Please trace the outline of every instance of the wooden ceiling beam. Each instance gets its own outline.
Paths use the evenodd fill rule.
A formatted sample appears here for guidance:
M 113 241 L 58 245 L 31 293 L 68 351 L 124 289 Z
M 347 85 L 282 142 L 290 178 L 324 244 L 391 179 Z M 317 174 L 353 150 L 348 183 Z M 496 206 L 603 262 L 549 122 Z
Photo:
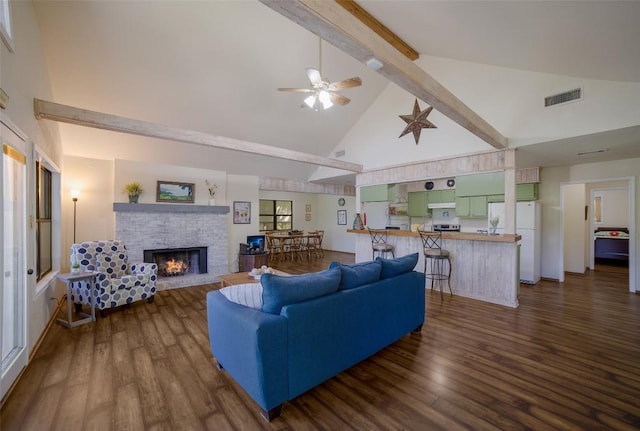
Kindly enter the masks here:
M 220 136 L 212 135 L 200 132 L 176 128 L 154 123 L 122 117 L 55 103 L 34 98 L 34 114 L 37 119 L 45 119 L 77 125 L 131 134 L 197 145 L 236 151 L 326 167 L 334 168 L 356 173 L 363 173 L 362 165 L 328 158 L 287 149 Z
M 385 26 L 377 19 L 370 14 L 353 0 L 334 0 L 340 5 L 377 34 L 393 46 L 400 52 L 409 59 L 413 61 L 419 58 L 419 53 L 415 50 L 402 39 Z
M 327 41 L 362 63 L 374 57 L 382 62 L 384 66 L 377 72 L 428 104 L 492 146 L 497 149 L 506 149 L 507 139 L 442 85 L 389 44 L 373 30 L 352 15 L 335 1 L 319 0 L 290 0 L 284 1 L 260 0 L 262 3 Z

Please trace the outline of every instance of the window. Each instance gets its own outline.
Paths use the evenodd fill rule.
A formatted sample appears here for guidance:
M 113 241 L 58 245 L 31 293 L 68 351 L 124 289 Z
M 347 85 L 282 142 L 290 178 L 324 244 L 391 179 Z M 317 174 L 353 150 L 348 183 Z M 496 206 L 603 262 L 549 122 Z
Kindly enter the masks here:
M 10 52 L 14 52 L 12 34 L 12 30 L 10 10 L 10 0 L 0 0 L 0 37 L 8 48 Z
M 52 270 L 52 173 L 45 167 L 40 162 L 36 162 L 36 177 L 37 191 L 36 214 L 36 237 L 37 281 L 41 280 L 44 276 Z
M 273 200 L 265 200 L 261 199 L 259 206 L 259 219 L 260 231 L 280 230 L 285 231 L 291 230 L 293 225 L 293 201 Z

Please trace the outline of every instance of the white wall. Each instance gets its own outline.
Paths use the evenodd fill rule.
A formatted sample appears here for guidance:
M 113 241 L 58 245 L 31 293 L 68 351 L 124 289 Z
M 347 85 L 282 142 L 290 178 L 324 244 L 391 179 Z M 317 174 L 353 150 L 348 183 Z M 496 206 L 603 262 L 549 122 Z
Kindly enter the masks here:
M 568 272 L 579 273 L 584 273 L 587 266 L 585 259 L 585 251 L 587 245 L 584 233 L 586 224 L 589 223 L 585 219 L 585 184 L 565 184 L 562 188 L 562 200 L 564 233 L 564 270 Z
M 509 148 L 638 125 L 640 116 L 640 83 L 606 81 L 546 74 L 423 55 L 415 62 L 459 98 L 480 116 L 509 139 Z M 360 163 L 368 170 L 423 160 L 448 157 L 473 152 L 492 150 L 490 146 L 437 111 L 433 111 L 428 117 L 438 128 L 422 130 L 420 142 L 416 145 L 412 135 L 398 137 L 406 125 L 398 116 L 411 113 L 415 97 L 391 82 L 342 140 L 329 154 L 345 149 L 344 160 Z M 544 97 L 578 87 L 583 87 L 583 100 L 558 107 L 544 108 Z M 321 167 L 314 173 L 313 180 L 335 175 L 335 170 Z M 419 100 L 421 110 L 429 106 Z M 607 107 L 605 116 L 602 110 L 603 105 Z
M 232 272 L 238 271 L 239 267 L 238 257 L 239 249 L 239 243 L 246 243 L 246 236 L 251 235 L 259 234 L 259 178 L 255 176 L 237 175 L 228 175 L 227 180 L 227 194 L 229 201 L 225 204 L 229 206 L 231 211 L 228 220 L 229 232 L 228 236 L 229 252 L 229 271 Z M 251 202 L 251 224 L 233 224 L 233 201 L 247 201 Z
M 629 228 L 629 199 L 628 190 L 626 187 L 621 189 L 605 190 L 598 190 L 596 193 L 602 197 L 602 221 L 599 226 L 608 227 L 618 227 Z
M 121 160 L 115 160 L 115 170 L 113 198 L 115 202 L 128 202 L 128 195 L 123 191 L 126 184 L 134 181 L 141 184 L 145 192 L 139 199 L 139 203 L 156 203 L 157 181 L 168 181 L 193 183 L 195 187 L 194 205 L 209 205 L 209 192 L 205 180 L 218 186 L 215 196 L 215 205 L 226 205 L 227 187 L 227 174 L 223 171 L 209 170 L 183 166 L 145 162 Z
M 114 239 L 115 225 L 115 215 L 113 211 L 114 165 L 112 161 L 65 156 L 63 161 L 62 172 L 62 265 L 66 272 L 69 267 L 69 252 L 73 239 L 73 203 L 70 191 L 77 189 L 80 193 L 76 206 L 76 242 L 95 240 Z

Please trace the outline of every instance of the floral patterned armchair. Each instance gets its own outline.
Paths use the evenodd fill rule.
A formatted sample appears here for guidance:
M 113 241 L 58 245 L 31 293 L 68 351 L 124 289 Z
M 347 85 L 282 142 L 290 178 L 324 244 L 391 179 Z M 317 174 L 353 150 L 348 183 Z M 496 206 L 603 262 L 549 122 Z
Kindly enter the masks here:
M 123 242 L 118 240 L 107 240 L 103 241 L 94 241 L 72 244 L 70 255 L 71 264 L 78 263 L 81 271 L 92 271 L 96 273 L 94 285 L 86 281 L 75 282 L 72 286 L 72 299 L 78 309 L 82 304 L 90 305 L 90 291 L 94 288 L 95 306 L 103 315 L 105 310 L 144 299 L 152 303 L 156 291 L 157 267 L 156 263 L 128 263 L 127 251 Z

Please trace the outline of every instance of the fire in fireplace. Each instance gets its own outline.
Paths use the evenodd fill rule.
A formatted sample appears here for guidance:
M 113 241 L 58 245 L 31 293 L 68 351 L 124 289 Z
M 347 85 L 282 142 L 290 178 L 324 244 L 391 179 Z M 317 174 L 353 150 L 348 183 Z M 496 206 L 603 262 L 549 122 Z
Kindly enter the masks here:
M 162 249 L 148 250 L 144 250 L 144 261 L 158 264 L 158 275 L 162 277 L 180 276 L 187 274 L 194 274 L 207 273 L 207 247 L 192 247 L 188 248 Z

